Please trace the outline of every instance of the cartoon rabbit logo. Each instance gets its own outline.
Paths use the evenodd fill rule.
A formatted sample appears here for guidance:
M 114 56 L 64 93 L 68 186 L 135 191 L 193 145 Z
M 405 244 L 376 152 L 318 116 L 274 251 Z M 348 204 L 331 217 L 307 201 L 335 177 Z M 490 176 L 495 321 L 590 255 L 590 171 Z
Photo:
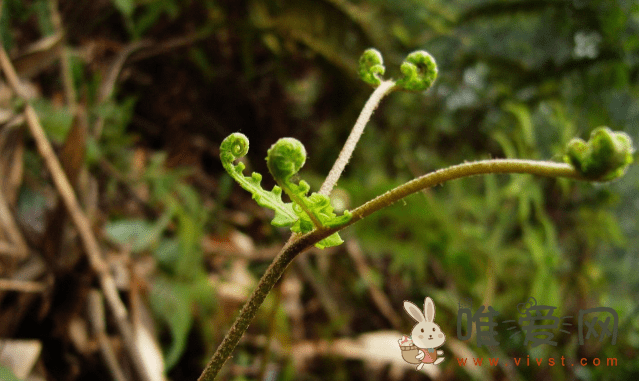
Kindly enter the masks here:
M 407 312 L 417 323 L 413 328 L 410 336 L 404 336 L 399 341 L 403 359 L 410 364 L 417 364 L 416 369 L 420 370 L 424 364 L 431 364 L 436 365 L 440 363 L 444 360 L 443 354 L 443 350 L 437 350 L 445 343 L 445 335 L 439 326 L 434 322 L 435 314 L 435 306 L 433 301 L 430 297 L 426 297 L 424 304 L 424 313 L 413 303 L 408 301 L 404 301 L 404 308 Z

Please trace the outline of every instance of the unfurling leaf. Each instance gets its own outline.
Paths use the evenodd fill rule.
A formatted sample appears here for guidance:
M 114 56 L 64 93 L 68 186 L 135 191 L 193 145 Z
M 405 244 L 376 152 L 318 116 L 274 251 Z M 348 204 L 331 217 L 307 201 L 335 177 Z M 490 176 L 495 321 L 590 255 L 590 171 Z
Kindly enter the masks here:
M 632 155 L 634 151 L 632 141 L 629 135 L 623 132 L 615 132 L 606 127 L 598 127 L 592 131 L 588 142 L 578 138 L 572 139 L 567 146 L 567 152 L 565 160 L 574 166 L 577 171 L 583 176 L 588 179 L 596 181 L 608 181 L 613 180 L 623 175 L 628 167 L 633 161 Z
M 292 204 L 283 202 L 281 198 L 282 189 L 275 185 L 270 192 L 263 189 L 260 184 L 263 176 L 258 173 L 253 172 L 251 177 L 244 176 L 243 171 L 245 167 L 243 163 L 233 164 L 235 160 L 245 156 L 248 151 L 249 145 L 248 137 L 240 133 L 233 133 L 226 138 L 222 143 L 220 147 L 220 155 L 222 163 L 227 172 L 238 182 L 241 187 L 248 191 L 253 195 L 253 199 L 261 206 L 271 209 L 275 211 L 275 217 L 271 222 L 274 226 L 283 227 L 291 226 L 298 218 L 292 208 Z
M 416 51 L 409 54 L 401 66 L 400 69 L 404 76 L 399 80 L 397 81 L 397 85 L 402 88 L 409 91 L 424 91 L 431 87 L 437 77 L 438 71 L 435 60 L 430 54 L 425 51 Z
M 343 225 L 350 220 L 351 214 L 347 211 L 341 216 L 336 216 L 330 203 L 330 199 L 326 196 L 314 193 L 307 197 L 310 187 L 303 179 L 297 184 L 290 180 L 299 171 L 306 161 L 306 152 L 304 147 L 298 140 L 291 138 L 282 138 L 268 150 L 267 163 L 269 170 L 279 185 L 274 187 L 270 192 L 264 190 L 260 184 L 262 178 L 260 174 L 254 173 L 249 177 L 244 176 L 242 172 L 245 167 L 243 163 L 233 164 L 235 160 L 244 156 L 248 151 L 248 139 L 242 133 L 233 133 L 223 141 L 220 148 L 220 156 L 224 167 L 231 176 L 246 190 L 250 192 L 259 205 L 275 210 L 275 217 L 271 223 L 276 226 L 283 227 L 290 227 L 293 232 L 303 234 L 310 232 L 317 228 L 329 228 Z M 315 244 L 320 248 L 338 245 L 343 242 L 337 233 Z M 282 190 L 290 197 L 293 203 L 286 203 L 281 200 Z
M 381 81 L 381 77 L 385 72 L 385 68 L 383 64 L 383 59 L 381 53 L 375 49 L 370 48 L 363 53 L 359 60 L 359 68 L 358 72 L 361 79 L 366 82 L 376 87 L 380 85 Z
M 314 193 L 307 197 L 310 187 L 303 179 L 296 184 L 290 180 L 302 167 L 306 159 L 306 152 L 302 143 L 292 138 L 281 138 L 268 150 L 267 162 L 270 172 L 281 187 L 294 203 L 293 209 L 300 218 L 290 229 L 297 233 L 306 233 L 311 231 L 315 228 L 340 226 L 350 220 L 351 214 L 347 211 L 340 217 L 336 216 L 330 203 L 330 199 L 326 196 Z M 337 233 L 319 242 L 315 245 L 320 248 L 338 245 L 343 242 Z

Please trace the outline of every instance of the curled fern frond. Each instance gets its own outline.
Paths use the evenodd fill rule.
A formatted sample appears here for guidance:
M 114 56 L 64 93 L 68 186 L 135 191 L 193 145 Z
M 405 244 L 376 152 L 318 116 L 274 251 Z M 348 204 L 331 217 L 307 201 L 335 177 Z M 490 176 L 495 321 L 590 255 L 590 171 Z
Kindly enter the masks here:
M 330 199 L 326 196 L 314 193 L 307 197 L 310 188 L 309 184 L 303 180 L 299 180 L 299 185 L 290 180 L 302 167 L 306 158 L 306 152 L 302 143 L 292 138 L 281 138 L 268 150 L 267 162 L 270 172 L 281 187 L 294 203 L 294 210 L 300 218 L 291 228 L 295 233 L 307 233 L 316 228 L 332 227 L 342 225 L 350 220 L 351 214 L 347 211 L 340 217 L 336 216 L 330 203 Z M 331 236 L 317 244 L 318 248 L 337 245 L 343 242 L 335 232 L 335 237 Z
M 568 163 L 572 164 L 579 173 L 586 178 L 595 181 L 610 181 L 622 176 L 625 172 L 627 168 L 633 161 L 632 155 L 634 151 L 632 141 L 629 135 L 623 132 L 615 132 L 607 127 L 598 127 L 592 131 L 589 139 L 587 142 L 579 138 L 575 138 L 570 141 L 567 146 L 567 151 L 565 159 Z
M 336 216 L 330 203 L 330 199 L 326 196 L 314 193 L 307 197 L 310 187 L 303 179 L 297 185 L 290 180 L 301 168 L 304 164 L 306 159 L 306 151 L 301 142 L 292 138 L 284 138 L 275 143 L 268 151 L 267 164 L 271 173 L 280 186 L 274 186 L 271 191 L 264 190 L 260 184 L 263 177 L 258 173 L 253 172 L 249 178 L 242 173 L 246 166 L 241 162 L 235 165 L 234 161 L 248 154 L 249 142 L 246 136 L 240 133 L 233 133 L 224 140 L 220 147 L 220 155 L 222 163 L 227 172 L 238 182 L 241 187 L 250 192 L 259 205 L 275 211 L 275 216 L 270 224 L 280 227 L 290 227 L 293 232 L 304 234 L 319 228 L 330 228 L 343 225 L 350 220 L 351 214 L 347 211 L 341 216 Z M 338 234 L 334 234 L 316 243 L 317 247 L 322 248 L 339 245 L 343 242 Z M 282 201 L 282 189 L 291 197 L 292 203 L 286 203 Z
M 385 72 L 385 68 L 383 64 L 383 59 L 381 54 L 377 49 L 369 48 L 361 56 L 359 60 L 359 68 L 358 72 L 361 79 L 367 83 L 375 87 L 379 86 L 381 82 L 381 77 Z
M 260 184 L 262 179 L 261 174 L 253 172 L 251 177 L 244 176 L 243 172 L 245 165 L 241 162 L 236 165 L 232 163 L 247 154 L 249 146 L 248 138 L 244 134 L 238 133 L 233 133 L 224 139 L 220 147 L 220 157 L 224 167 L 231 177 L 237 181 L 240 186 L 251 193 L 254 200 L 261 206 L 271 209 L 275 211 L 275 216 L 271 223 L 272 225 L 280 227 L 287 227 L 291 226 L 298 220 L 298 216 L 293 210 L 292 204 L 283 202 L 281 197 L 282 193 L 282 189 L 278 186 L 274 186 L 270 192 L 263 189 Z
M 437 77 L 438 71 L 435 60 L 430 54 L 425 51 L 416 51 L 409 54 L 401 66 L 400 69 L 403 74 L 403 77 L 397 81 L 397 85 L 405 90 L 412 91 L 424 91 L 431 87 Z
M 298 172 L 305 163 L 306 159 L 306 151 L 304 146 L 299 140 L 292 138 L 281 138 L 267 151 L 267 163 L 269 170 L 275 179 L 282 179 L 287 181 Z
M 335 214 L 329 198 L 318 193 L 314 193 L 304 201 L 307 208 L 312 211 L 312 214 L 305 213 L 302 207 L 298 205 L 294 205 L 294 210 L 301 218 L 291 228 L 292 231 L 298 233 L 306 233 L 312 231 L 314 227 L 314 223 L 310 216 L 311 216 L 321 224 L 321 226 L 329 228 L 341 226 L 349 221 L 353 217 L 349 211 L 344 211 L 343 215 L 337 217 Z M 335 233 L 317 243 L 316 247 L 322 249 L 326 247 L 337 246 L 344 242 L 338 233 Z M 304 181 L 300 181 L 300 187 L 304 187 L 302 189 L 309 187 Z

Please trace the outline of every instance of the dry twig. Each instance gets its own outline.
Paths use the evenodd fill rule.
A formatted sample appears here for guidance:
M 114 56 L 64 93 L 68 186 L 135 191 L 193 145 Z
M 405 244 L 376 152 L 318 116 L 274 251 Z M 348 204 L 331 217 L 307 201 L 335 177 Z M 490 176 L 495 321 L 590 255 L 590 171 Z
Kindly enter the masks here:
M 20 258 L 26 257 L 28 252 L 28 246 L 12 216 L 10 209 L 4 197 L 2 190 L 0 188 L 0 222 L 11 240 L 12 245 L 0 249 L 0 253 L 13 255 Z
M 4 254 L 5 255 L 13 257 L 22 257 L 24 254 L 24 252 L 13 245 L 9 243 L 2 241 L 0 241 L 0 255 Z
M 14 280 L 8 279 L 0 279 L 0 291 L 14 291 L 32 293 L 40 293 L 45 291 L 46 287 L 45 285 L 39 282 L 25 281 Z
M 150 379 L 139 356 L 135 342 L 132 328 L 128 318 L 128 312 L 118 293 L 114 280 L 104 259 L 97 241 L 92 231 L 90 222 L 82 211 L 73 189 L 44 132 L 34 109 L 27 101 L 24 112 L 29 129 L 36 143 L 37 148 L 51 174 L 55 186 L 67 209 L 73 223 L 78 231 L 91 267 L 99 277 L 100 285 L 122 336 L 129 355 L 140 377 L 146 381 Z M 14 68 L 4 48 L 0 46 L 0 63 L 9 84 L 16 94 L 26 100 L 21 91 L 19 80 Z
M 101 351 L 107 366 L 113 375 L 114 380 L 119 381 L 126 381 L 127 379 L 117 360 L 117 356 L 116 356 L 106 333 L 106 329 L 105 314 L 102 295 L 99 290 L 91 290 L 88 299 L 88 310 L 91 323 L 98 340 Z

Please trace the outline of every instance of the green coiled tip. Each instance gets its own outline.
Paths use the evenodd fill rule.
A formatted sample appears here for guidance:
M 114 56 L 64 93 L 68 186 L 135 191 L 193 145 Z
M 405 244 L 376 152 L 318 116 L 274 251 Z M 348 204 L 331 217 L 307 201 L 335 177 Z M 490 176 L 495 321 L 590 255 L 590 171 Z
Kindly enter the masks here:
M 401 66 L 400 69 L 403 74 L 403 77 L 397 81 L 397 85 L 405 90 L 412 91 L 424 91 L 431 87 L 438 75 L 438 69 L 434 58 L 427 51 L 416 51 L 409 54 Z
M 220 146 L 220 156 L 223 163 L 231 163 L 235 160 L 240 158 L 244 156 L 248 153 L 249 147 L 249 140 L 244 134 L 235 132 L 237 133 L 233 133 L 224 139 Z
M 567 145 L 565 161 L 573 165 L 578 172 L 585 178 L 595 181 L 610 181 L 622 176 L 633 161 L 633 156 L 634 150 L 632 140 L 629 135 L 623 132 L 617 132 L 613 131 L 607 127 L 598 127 L 592 131 L 588 142 L 578 138 L 572 139 Z
M 369 48 L 361 56 L 359 60 L 359 68 L 358 72 L 361 79 L 367 83 L 375 87 L 379 86 L 381 82 L 381 77 L 385 72 L 385 68 L 383 64 L 383 59 L 381 54 L 377 49 Z
M 268 151 L 266 160 L 269 170 L 275 179 L 282 179 L 283 181 L 287 181 L 301 169 L 305 162 L 306 158 L 306 151 L 304 145 L 296 139 L 292 138 L 281 138 L 274 144 L 271 147 Z

